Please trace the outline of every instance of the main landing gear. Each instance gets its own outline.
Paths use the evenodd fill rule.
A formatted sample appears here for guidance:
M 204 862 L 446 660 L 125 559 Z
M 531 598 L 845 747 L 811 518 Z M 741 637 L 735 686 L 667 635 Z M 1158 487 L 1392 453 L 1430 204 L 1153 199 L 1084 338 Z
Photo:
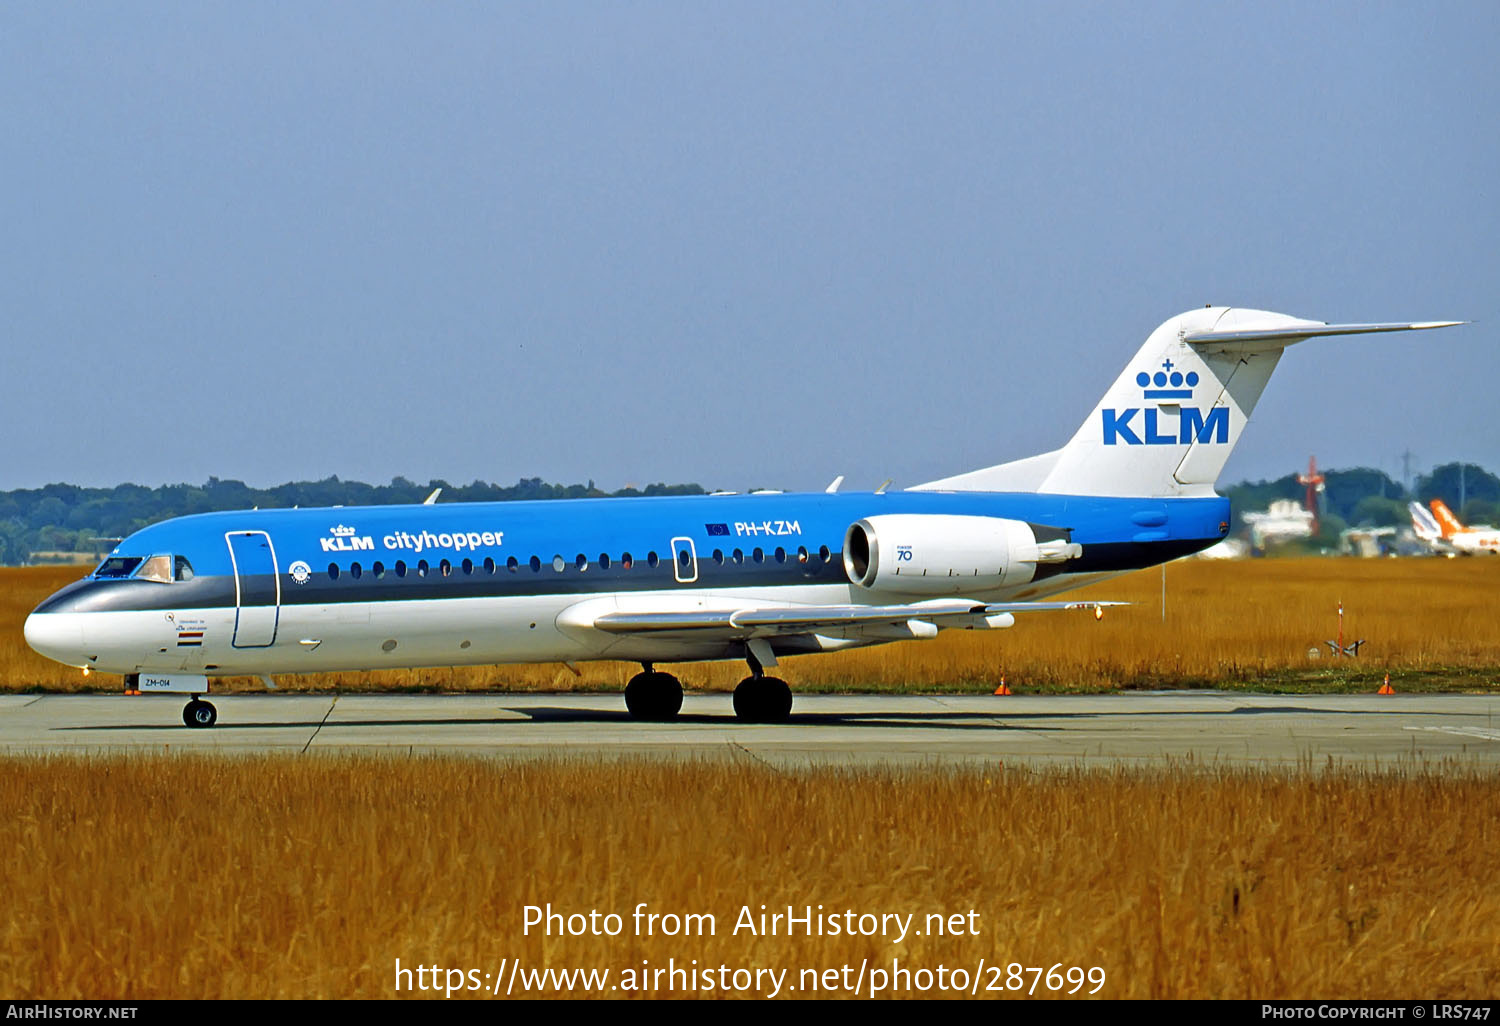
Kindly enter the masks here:
M 786 721 L 789 717 L 792 705 L 792 695 L 788 684 L 782 679 L 764 675 L 762 664 L 753 653 L 747 653 L 747 659 L 752 675 L 741 681 L 734 691 L 733 704 L 736 716 L 743 721 L 753 723 L 778 723 Z
M 186 726 L 194 728 L 204 728 L 211 727 L 215 724 L 217 717 L 216 709 L 210 702 L 201 700 L 195 694 L 183 709 L 183 720 Z
M 733 693 L 733 707 L 738 720 L 749 723 L 782 723 L 789 718 L 793 700 L 790 688 L 783 679 L 764 675 L 762 662 L 752 653 L 747 653 L 746 658 L 752 674 L 740 682 Z M 671 674 L 654 670 L 650 662 L 642 662 L 643 670 L 629 681 L 625 690 L 626 705 L 633 719 L 650 721 L 668 721 L 677 717 L 683 703 L 683 691 L 680 681 Z
M 625 690 L 625 701 L 631 716 L 638 720 L 667 721 L 675 718 L 681 709 L 683 694 L 681 683 L 675 676 L 664 672 L 654 671 L 651 663 L 643 663 L 643 672 L 634 676 L 628 683 Z

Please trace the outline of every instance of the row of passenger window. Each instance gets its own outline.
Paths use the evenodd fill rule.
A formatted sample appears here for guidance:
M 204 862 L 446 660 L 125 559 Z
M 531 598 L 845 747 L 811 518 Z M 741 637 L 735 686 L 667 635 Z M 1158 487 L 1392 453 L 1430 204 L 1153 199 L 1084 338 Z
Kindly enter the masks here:
M 824 563 L 831 561 L 832 555 L 828 547 L 824 544 L 816 554 L 811 553 L 804 547 L 799 547 L 793 555 L 797 562 L 805 565 L 817 559 Z M 785 563 L 789 557 L 789 553 L 783 547 L 778 547 L 769 555 L 778 563 Z M 763 549 L 756 547 L 750 553 L 750 560 L 757 564 L 765 562 L 768 556 Z M 745 553 L 736 547 L 728 557 L 729 562 L 738 565 L 745 561 Z M 711 557 L 717 565 L 723 565 L 727 559 L 721 549 L 715 549 Z
M 366 572 L 377 579 L 383 579 L 389 572 L 399 579 L 414 573 L 416 577 L 425 577 L 434 572 L 445 578 L 459 572 L 468 577 L 477 574 L 494 575 L 502 569 L 510 573 L 519 573 L 524 566 L 534 573 L 540 573 L 544 562 L 534 554 L 525 564 L 512 555 L 502 565 L 488 556 L 478 564 L 466 557 L 456 566 L 446 559 L 440 560 L 435 569 L 425 560 L 419 560 L 413 567 L 398 559 L 389 570 L 382 561 L 373 562 L 367 572 L 360 562 L 352 562 L 344 572 L 337 563 L 329 563 L 327 570 L 329 579 L 336 580 L 345 572 L 353 579 L 361 579 Z M 792 554 L 780 546 L 768 555 L 761 547 L 754 548 L 749 555 L 750 562 L 763 565 L 769 557 L 777 563 L 785 563 L 791 557 L 804 566 L 818 559 L 825 564 L 831 561 L 832 553 L 825 544 L 815 554 L 801 546 Z M 596 565 L 606 571 L 614 566 L 627 571 L 635 567 L 635 559 L 626 551 L 616 563 L 607 553 L 600 555 Z M 746 560 L 746 553 L 737 547 L 726 556 L 723 550 L 715 549 L 711 557 L 716 565 L 742 565 Z M 571 564 L 580 573 L 589 570 L 591 565 L 587 555 L 579 553 Z M 551 567 L 557 573 L 564 573 L 570 564 L 560 554 L 553 557 Z M 678 553 L 678 560 L 684 570 L 691 566 L 692 555 L 685 549 Z M 647 567 L 656 568 L 661 561 L 656 551 L 649 551 L 645 560 Z

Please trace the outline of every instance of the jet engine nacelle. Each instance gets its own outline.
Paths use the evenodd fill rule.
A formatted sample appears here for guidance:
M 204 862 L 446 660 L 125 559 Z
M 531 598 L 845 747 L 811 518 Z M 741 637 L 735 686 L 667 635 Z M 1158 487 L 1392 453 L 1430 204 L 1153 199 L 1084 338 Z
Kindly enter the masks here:
M 873 516 L 853 523 L 846 532 L 843 557 L 849 579 L 864 588 L 910 594 L 949 594 L 977 592 L 1024 584 L 1036 577 L 1039 565 L 1063 562 L 1081 556 L 1081 546 L 1068 540 L 1066 531 L 1011 519 L 980 516 L 925 514 L 896 514 Z

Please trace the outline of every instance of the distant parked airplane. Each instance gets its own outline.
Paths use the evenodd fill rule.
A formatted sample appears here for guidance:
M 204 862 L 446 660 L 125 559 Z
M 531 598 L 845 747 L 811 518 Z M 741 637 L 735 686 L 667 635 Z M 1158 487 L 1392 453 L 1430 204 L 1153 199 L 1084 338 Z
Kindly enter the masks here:
M 1418 539 L 1437 549 L 1445 550 L 1448 548 L 1443 540 L 1442 528 L 1429 509 L 1413 500 L 1408 507 L 1413 526 L 1413 530 Z
M 1267 511 L 1241 513 L 1242 519 L 1249 526 L 1253 547 L 1257 550 L 1264 550 L 1268 543 L 1312 537 L 1316 523 L 1315 514 L 1294 500 L 1286 499 L 1272 500 Z
M 682 703 L 681 683 L 656 663 L 743 658 L 751 673 L 734 691 L 734 712 L 747 721 L 784 720 L 793 704 L 788 684 L 763 672 L 785 656 L 935 637 L 940 630 L 1010 628 L 1017 613 L 1100 606 L 1042 598 L 1211 547 L 1230 532 L 1229 504 L 1213 486 L 1285 348 L 1308 338 L 1443 327 L 1457 322 L 1330 325 L 1263 311 L 1210 307 L 1174 316 L 1155 330 L 1066 445 L 1050 452 L 892 492 L 739 495 L 249 511 L 195 515 L 151 525 L 121 542 L 92 575 L 47 599 L 26 619 L 25 636 L 32 648 L 62 663 L 125 675 L 126 690 L 189 694 L 183 721 L 210 727 L 217 712 L 202 698 L 213 677 L 531 661 L 622 660 L 643 665 L 626 689 L 625 706 L 639 719 L 670 719 Z M 1037 383 L 1017 380 L 996 389 L 995 402 L 1008 402 L 1037 389 Z
M 1480 554 L 1500 555 L 1500 530 L 1488 525 L 1465 526 L 1439 498 L 1430 501 L 1432 513 L 1439 526 L 1442 539 L 1459 552 L 1468 555 Z

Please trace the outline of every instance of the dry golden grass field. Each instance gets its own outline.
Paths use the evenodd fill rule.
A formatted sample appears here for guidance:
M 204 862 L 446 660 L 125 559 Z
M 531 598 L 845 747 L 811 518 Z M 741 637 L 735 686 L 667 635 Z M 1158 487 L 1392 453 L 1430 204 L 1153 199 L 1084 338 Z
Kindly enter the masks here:
M 1007 965 L 1103 968 L 1102 996 L 1130 998 L 1495 998 L 1500 985 L 1500 799 L 1493 777 L 1348 770 L 1281 774 L 1253 771 L 774 771 L 758 766 L 615 763 L 503 763 L 434 758 L 121 756 L 1 760 L 0 816 L 13 853 L 0 880 L 0 992 L 12 998 L 395 997 L 395 963 L 487 972 L 548 967 L 622 970 L 669 964 L 790 970 L 785 981 L 797 987 L 803 970 L 900 964 L 912 970 Z M 903 914 L 976 914 L 977 937 L 771 937 L 732 933 L 741 906 Z M 620 913 L 620 937 L 523 935 L 523 905 L 550 903 L 556 911 Z M 713 913 L 713 937 L 635 937 L 630 912 L 642 901 L 655 913 Z
M 1388 671 L 1399 689 L 1486 690 L 1500 687 L 1500 559 L 1421 559 L 1379 560 L 1311 558 L 1233 562 L 1185 561 L 1167 566 L 1167 619 L 1161 617 L 1161 571 L 1140 571 L 1067 596 L 1130 601 L 1131 607 L 1109 610 L 1100 623 L 1085 613 L 1022 614 L 1013 629 L 991 632 L 943 632 L 937 640 L 889 645 L 854 652 L 789 658 L 782 674 L 800 691 L 991 691 L 1003 677 L 1021 690 L 1074 691 L 1201 686 L 1304 690 L 1371 690 Z M 556 664 L 448 668 L 286 677 L 278 684 L 294 690 L 608 690 L 620 688 L 638 668 L 632 664 L 584 663 L 579 676 Z M 51 592 L 81 575 L 76 568 L 0 568 L 0 690 L 113 690 L 119 678 L 90 677 L 37 656 L 25 645 L 20 626 L 27 612 Z M 676 671 L 687 686 L 728 690 L 745 674 L 741 663 L 683 665 Z M 1323 641 L 1336 638 L 1338 602 L 1344 603 L 1346 637 L 1367 639 L 1357 659 L 1332 660 Z M 227 681 L 222 689 L 261 688 L 258 681 Z

